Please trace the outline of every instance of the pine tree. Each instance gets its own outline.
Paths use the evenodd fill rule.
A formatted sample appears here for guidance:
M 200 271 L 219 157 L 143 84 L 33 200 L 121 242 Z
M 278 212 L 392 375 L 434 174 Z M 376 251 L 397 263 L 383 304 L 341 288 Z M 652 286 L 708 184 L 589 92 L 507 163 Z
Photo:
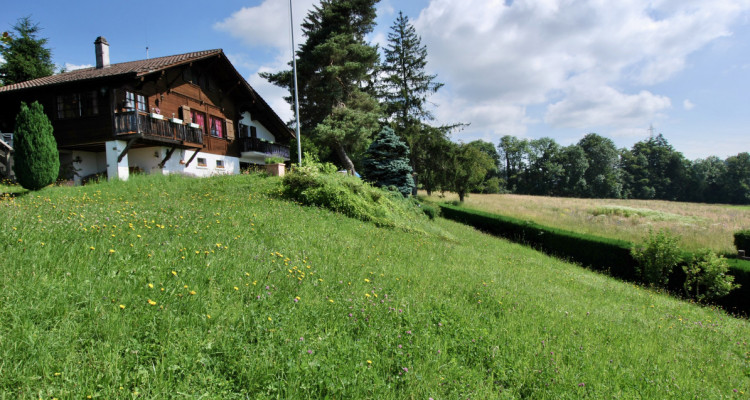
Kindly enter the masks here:
M 349 153 L 363 150 L 369 139 L 378 129 L 368 122 L 381 116 L 376 101 L 370 100 L 375 71 L 379 58 L 376 47 L 367 43 L 364 37 L 374 29 L 376 13 L 375 4 L 380 0 L 322 0 L 306 17 L 302 25 L 305 41 L 296 52 L 297 56 L 301 132 L 303 136 L 311 136 L 317 148 L 328 148 L 337 155 L 342 166 L 353 173 L 355 169 Z M 260 75 L 275 85 L 293 90 L 292 70 L 273 73 L 263 73 Z M 353 120 L 367 121 L 354 132 L 347 129 Z M 286 98 L 289 103 L 294 104 L 291 96 Z
M 363 171 L 365 179 L 380 187 L 386 187 L 395 186 L 404 197 L 408 197 L 411 193 L 414 187 L 414 182 L 412 176 L 412 169 L 409 163 L 409 149 L 398 137 L 390 127 L 384 127 L 379 133 L 366 152 L 363 164 Z
M 58 175 L 60 164 L 56 141 L 53 135 L 53 128 L 50 121 L 44 113 L 42 105 L 35 101 L 29 107 L 22 101 L 20 111 L 16 118 L 16 125 L 14 135 L 14 170 L 16 178 L 21 186 L 30 190 L 38 190 L 54 182 Z
M 0 67 L 0 82 L 3 86 L 48 76 L 54 74 L 54 65 L 51 60 L 51 51 L 45 47 L 48 39 L 44 38 L 38 39 L 37 35 L 41 29 L 37 24 L 32 23 L 30 17 L 25 17 L 18 20 L 14 28 L 15 34 L 7 35 L 3 33 L 4 39 L 0 48 L 0 54 L 5 61 Z
M 408 17 L 399 12 L 397 19 L 391 27 L 391 31 L 388 35 L 388 45 L 384 50 L 385 61 L 380 68 L 385 76 L 381 83 L 381 95 L 385 103 L 387 117 L 392 119 L 400 133 L 409 141 L 410 130 L 421 122 L 434 119 L 432 114 L 424 108 L 428 96 L 438 91 L 444 84 L 435 82 L 436 75 L 428 75 L 425 71 L 427 60 L 427 48 L 421 44 L 421 39 L 417 34 Z

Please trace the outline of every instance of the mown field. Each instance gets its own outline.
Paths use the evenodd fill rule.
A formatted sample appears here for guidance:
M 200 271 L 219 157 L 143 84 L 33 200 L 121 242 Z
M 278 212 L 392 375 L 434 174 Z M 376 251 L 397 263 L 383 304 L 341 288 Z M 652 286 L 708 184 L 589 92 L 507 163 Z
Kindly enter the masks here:
M 639 243 L 650 229 L 666 229 L 680 237 L 680 245 L 683 249 L 692 251 L 704 248 L 708 248 L 720 253 L 735 254 L 736 250 L 733 243 L 733 233 L 738 230 L 750 228 L 750 207 L 650 200 L 585 199 L 503 194 L 492 195 L 472 194 L 465 198 L 464 205 L 467 207 L 522 219 L 527 219 L 548 226 Z M 434 193 L 428 200 L 438 202 L 458 200 L 458 196 L 448 192 L 443 196 L 438 193 Z
M 424 233 L 384 228 L 279 199 L 279 180 L 256 174 L 205 179 L 135 175 L 130 181 L 56 188 L 4 198 L 0 204 L 0 398 L 68 399 L 261 398 L 485 399 L 500 398 L 567 399 L 590 398 L 660 398 L 742 399 L 750 395 L 750 323 L 715 309 L 701 307 L 606 277 L 445 220 L 436 219 Z

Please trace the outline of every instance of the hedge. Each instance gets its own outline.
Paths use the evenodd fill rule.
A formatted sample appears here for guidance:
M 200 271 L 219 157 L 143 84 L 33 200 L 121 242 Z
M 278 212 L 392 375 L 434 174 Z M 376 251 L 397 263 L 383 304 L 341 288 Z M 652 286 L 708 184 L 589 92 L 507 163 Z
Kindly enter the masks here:
M 750 230 L 741 230 L 743 231 L 738 231 L 734 233 L 734 243 L 737 250 L 745 250 L 746 256 L 750 256 Z
M 630 242 L 578 233 L 545 226 L 532 222 L 446 204 L 440 204 L 441 214 L 445 218 L 470 225 L 482 231 L 533 247 L 546 253 L 581 264 L 595 270 L 604 271 L 616 278 L 636 282 L 636 262 L 629 251 L 634 245 Z M 732 313 L 746 314 L 750 313 L 750 262 L 737 259 L 728 259 L 730 273 L 741 286 L 716 302 Z M 682 293 L 685 274 L 682 268 L 684 262 L 674 268 L 670 276 L 668 288 L 672 293 Z M 685 253 L 682 260 L 690 259 L 691 254 Z

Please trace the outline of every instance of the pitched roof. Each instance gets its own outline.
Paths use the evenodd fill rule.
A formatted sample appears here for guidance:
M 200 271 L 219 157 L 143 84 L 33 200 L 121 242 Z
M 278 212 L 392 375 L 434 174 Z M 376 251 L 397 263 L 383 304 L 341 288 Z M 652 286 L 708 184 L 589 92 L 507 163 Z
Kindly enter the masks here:
M 7 92 L 16 90 L 85 80 L 131 74 L 136 77 L 162 70 L 174 66 L 191 62 L 223 53 L 221 49 L 208 50 L 155 58 L 151 59 L 134 61 L 112 64 L 107 67 L 98 69 L 94 67 L 86 68 L 63 73 L 0 87 L 0 92 Z

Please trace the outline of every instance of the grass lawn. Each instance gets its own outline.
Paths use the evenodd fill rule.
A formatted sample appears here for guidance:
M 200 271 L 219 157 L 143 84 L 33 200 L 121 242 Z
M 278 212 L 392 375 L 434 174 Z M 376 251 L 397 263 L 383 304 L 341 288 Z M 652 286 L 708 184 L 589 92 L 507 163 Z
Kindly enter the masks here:
M 203 179 L 135 175 L 130 181 L 48 189 L 0 201 L 0 390 L 0 398 L 68 399 L 261 398 L 487 399 L 498 398 L 572 399 L 693 398 L 747 398 L 750 394 L 750 323 L 714 309 L 703 308 L 603 276 L 439 218 L 424 233 L 384 228 L 279 199 L 279 180 L 256 174 Z
M 465 198 L 464 206 L 497 214 L 531 220 L 540 224 L 574 231 L 630 241 L 636 243 L 640 242 L 650 228 L 657 230 L 664 228 L 669 230 L 680 237 L 680 246 L 687 250 L 693 251 L 702 248 L 708 248 L 720 253 L 735 254 L 736 250 L 733 243 L 733 233 L 738 230 L 750 228 L 750 207 L 662 201 L 656 200 L 584 199 L 504 194 L 498 195 L 471 194 Z M 436 193 L 427 200 L 438 202 L 458 200 L 458 196 L 449 192 L 443 197 Z

